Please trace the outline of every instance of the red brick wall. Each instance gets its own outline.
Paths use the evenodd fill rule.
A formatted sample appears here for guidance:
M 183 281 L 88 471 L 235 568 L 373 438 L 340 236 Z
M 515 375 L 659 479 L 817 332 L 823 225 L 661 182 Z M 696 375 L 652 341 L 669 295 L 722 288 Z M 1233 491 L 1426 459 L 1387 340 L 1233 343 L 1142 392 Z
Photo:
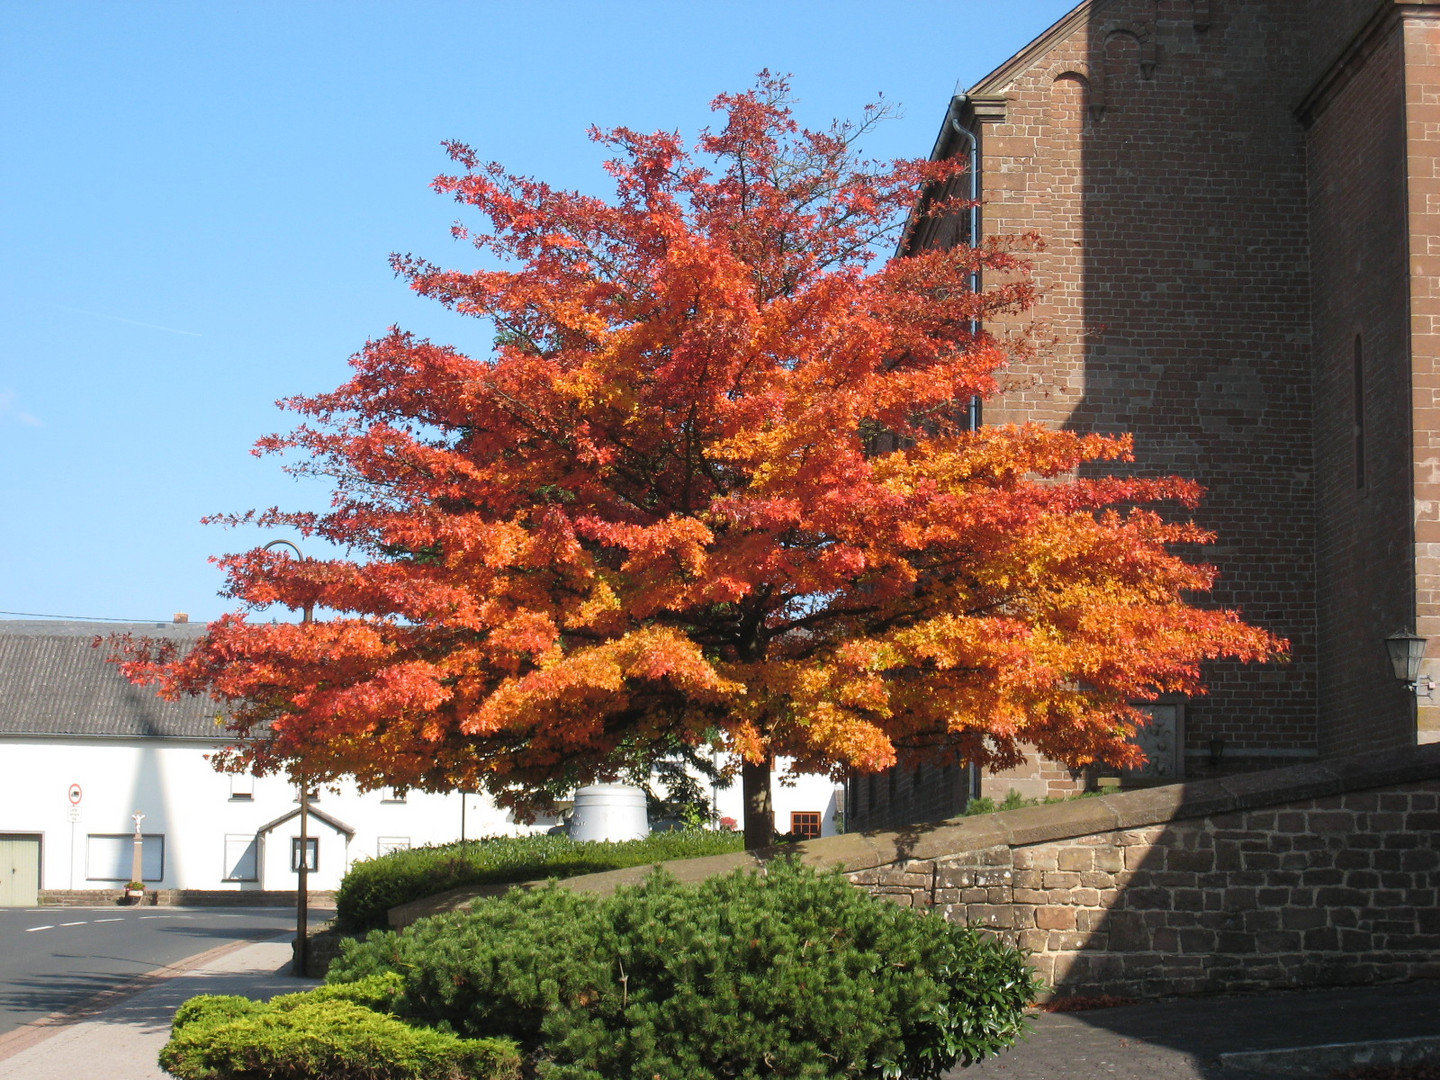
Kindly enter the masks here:
M 1393 7 L 1395 0 L 1308 0 L 1309 32 L 1309 75 L 1311 80 L 1317 79 L 1334 63 L 1377 10 Z
M 1410 561 L 1410 399 L 1403 26 L 1396 20 L 1356 58 L 1350 78 L 1314 104 L 1307 134 L 1313 309 L 1319 671 L 1320 750 L 1327 754 L 1353 752 L 1380 745 L 1402 745 L 1414 739 L 1413 700 L 1394 678 L 1381 643 L 1388 634 L 1413 626 L 1414 577 Z M 1361 445 L 1356 445 L 1357 341 L 1362 388 Z M 1357 475 L 1357 449 L 1364 475 Z
M 1415 602 L 1415 631 L 1431 639 L 1430 656 L 1440 656 L 1440 230 L 1434 225 L 1440 212 L 1440 5 L 1434 0 L 1421 0 L 1426 6 L 1408 5 L 1404 26 L 1407 219 L 1407 245 L 1410 262 L 1410 361 Z M 1428 741 L 1440 740 L 1440 709 L 1431 698 L 1419 710 L 1419 737 Z M 1440 662 L 1429 660 L 1431 676 L 1440 676 Z
M 1005 96 L 1005 122 L 982 125 L 983 231 L 992 235 L 1039 229 L 1048 245 L 1037 261 L 1037 277 L 1048 293 L 1036 314 L 1056 345 L 1012 371 L 1009 390 L 987 407 L 986 422 L 1036 419 L 1077 430 L 1134 433 L 1140 474 L 1187 474 L 1210 489 L 1197 520 L 1219 533 L 1219 543 L 1198 554 L 1222 570 L 1213 600 L 1292 640 L 1292 663 L 1278 668 L 1213 667 L 1210 696 L 1188 706 L 1189 750 L 1202 756 L 1211 737 L 1225 738 L 1227 759 L 1316 751 L 1314 534 L 1304 134 L 1290 110 L 1306 88 L 1306 5 L 1244 0 L 1211 3 L 1209 27 L 1197 31 L 1192 3 L 1120 0 L 1096 7 L 1094 17 L 1032 64 L 976 91 Z

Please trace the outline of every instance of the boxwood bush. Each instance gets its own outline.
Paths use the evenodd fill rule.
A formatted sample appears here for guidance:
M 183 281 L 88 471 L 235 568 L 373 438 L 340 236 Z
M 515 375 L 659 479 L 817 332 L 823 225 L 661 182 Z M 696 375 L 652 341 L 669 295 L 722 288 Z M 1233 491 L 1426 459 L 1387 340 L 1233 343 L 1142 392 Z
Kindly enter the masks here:
M 337 893 L 336 928 L 345 935 L 386 928 L 389 908 L 462 886 L 492 884 L 561 878 L 669 860 L 729 853 L 744 849 L 741 833 L 692 830 L 653 834 L 642 840 L 618 842 L 576 842 L 563 835 L 495 838 L 416 848 L 353 863 Z
M 384 976 L 341 987 L 330 987 L 276 998 L 268 1004 L 238 997 L 207 995 L 186 1001 L 174 1018 L 171 1037 L 159 1055 L 160 1066 L 181 1080 L 298 1080 L 311 1077 L 338 1080 L 519 1080 L 522 1059 L 514 1042 L 493 1038 L 466 1039 L 442 1030 L 408 1024 L 374 1008 L 395 995 L 399 980 Z
M 713 1078 L 937 1077 L 956 1062 L 973 1063 L 1013 1043 L 1024 1029 L 1024 1011 L 1039 987 L 1022 954 L 983 933 L 873 898 L 836 875 L 820 875 L 791 862 L 776 862 L 761 876 L 741 872 L 689 886 L 657 872 L 642 885 L 604 898 L 551 887 L 479 902 L 472 913 L 423 920 L 403 933 L 378 932 L 347 946 L 328 976 L 334 986 L 387 974 L 402 986 L 391 1007 L 399 1017 L 472 1036 L 505 1036 L 518 1040 L 541 1080 L 707 1080 Z

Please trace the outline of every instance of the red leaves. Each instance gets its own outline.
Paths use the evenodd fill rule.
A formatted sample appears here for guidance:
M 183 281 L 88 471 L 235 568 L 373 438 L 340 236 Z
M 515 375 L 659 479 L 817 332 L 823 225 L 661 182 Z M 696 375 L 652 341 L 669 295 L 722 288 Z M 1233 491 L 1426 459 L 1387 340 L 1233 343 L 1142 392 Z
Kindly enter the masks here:
M 860 163 L 853 142 L 871 121 L 810 133 L 791 120 L 784 81 L 764 76 L 756 90 L 716 99 L 725 123 L 691 154 L 673 133 L 592 132 L 615 152 L 611 202 L 507 174 L 458 144 L 448 149 L 463 172 L 434 182 L 486 221 L 470 239 L 507 263 L 505 270 L 447 271 L 406 255 L 394 263 L 416 291 L 496 324 L 495 352 L 479 360 L 392 329 L 352 358 L 353 377 L 335 391 L 285 402 L 308 423 L 260 442 L 260 451 L 297 454 L 294 470 L 334 479 L 334 505 L 323 514 L 268 512 L 257 520 L 324 536 L 351 554 L 328 562 L 255 551 L 223 558 L 231 593 L 247 606 L 317 607 L 324 618 L 309 625 L 252 625 L 239 616 L 222 619 L 187 657 L 140 650 L 126 674 L 220 699 L 258 767 L 303 764 L 308 775 L 437 788 L 483 784 L 513 803 L 646 761 L 658 746 L 719 740 L 750 761 L 788 753 L 805 767 L 872 770 L 893 763 L 897 748 L 994 764 L 1013 763 L 1021 740 L 1071 762 L 1132 759 L 1133 704 L 1166 692 L 1201 693 L 1198 663 L 1210 658 L 1268 659 L 1283 645 L 1230 614 L 1190 606 L 1214 575 L 1167 550 L 1209 537 L 1136 505 L 1196 502 L 1199 489 L 1181 479 L 1097 475 L 1096 467 L 1129 460 L 1130 441 L 1026 427 L 962 431 L 961 403 L 990 392 L 1011 348 L 974 327 L 1033 299 L 1023 257 L 995 244 L 920 255 L 869 270 L 881 244 L 901 227 L 921 185 L 958 176 L 963 162 Z M 978 268 L 1011 282 L 978 294 L 969 287 Z

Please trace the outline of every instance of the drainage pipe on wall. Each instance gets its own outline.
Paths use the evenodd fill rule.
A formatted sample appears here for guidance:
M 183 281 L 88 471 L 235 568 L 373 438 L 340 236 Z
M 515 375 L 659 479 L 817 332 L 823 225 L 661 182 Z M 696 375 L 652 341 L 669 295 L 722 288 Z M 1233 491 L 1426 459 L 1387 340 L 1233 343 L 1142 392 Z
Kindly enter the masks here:
M 974 132 L 966 128 L 952 115 L 950 119 L 951 130 L 968 141 L 969 220 L 967 242 L 973 248 L 980 246 L 979 180 L 978 171 L 979 160 L 978 140 Z M 981 400 L 977 395 L 970 399 L 967 408 L 968 427 L 972 432 L 981 426 Z M 974 294 L 978 295 L 980 290 L 980 273 L 977 266 L 970 274 L 970 286 Z M 978 337 L 980 326 L 979 320 L 971 320 L 972 338 Z M 962 96 L 956 99 L 957 103 L 964 101 Z

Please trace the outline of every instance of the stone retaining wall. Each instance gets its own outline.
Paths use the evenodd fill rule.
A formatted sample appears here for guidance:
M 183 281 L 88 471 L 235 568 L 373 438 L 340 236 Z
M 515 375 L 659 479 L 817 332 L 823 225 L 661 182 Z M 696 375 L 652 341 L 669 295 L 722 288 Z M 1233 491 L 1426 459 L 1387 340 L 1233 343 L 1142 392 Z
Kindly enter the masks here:
M 202 906 L 295 907 L 297 900 L 297 891 L 269 890 L 199 890 L 147 889 L 142 904 L 154 906 Z M 76 907 L 121 906 L 126 903 L 122 889 L 82 890 L 62 890 L 49 889 L 38 891 L 39 906 Z M 334 907 L 334 891 L 310 891 L 308 904 L 327 909 Z
M 983 925 L 1033 952 L 1035 966 L 1057 994 L 1115 993 L 1145 996 L 1440 977 L 1440 747 L 1427 747 L 1038 808 L 942 827 L 909 856 L 859 869 L 847 865 L 847 876 L 859 886 L 903 904 L 936 908 L 948 918 Z
M 1241 812 L 1015 847 L 999 845 L 941 859 L 916 860 L 850 873 L 851 881 L 902 903 L 936 907 L 949 918 L 984 925 L 1033 952 L 1037 971 L 1061 993 L 1167 994 L 1387 981 L 1440 976 L 1440 908 L 1435 907 L 1440 866 L 1440 781 L 1299 801 L 1284 808 Z

